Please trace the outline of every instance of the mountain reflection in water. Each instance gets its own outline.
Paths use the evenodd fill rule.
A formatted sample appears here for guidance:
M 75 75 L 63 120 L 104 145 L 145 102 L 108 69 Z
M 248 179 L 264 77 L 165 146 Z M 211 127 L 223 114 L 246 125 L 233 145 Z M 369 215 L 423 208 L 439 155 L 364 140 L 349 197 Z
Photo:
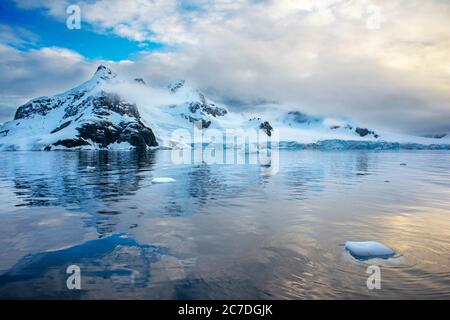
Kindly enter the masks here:
M 140 299 L 261 298 L 450 298 L 450 151 L 386 152 L 351 151 L 345 152 L 281 151 L 279 172 L 271 175 L 265 167 L 256 165 L 172 165 L 169 151 L 158 150 L 146 152 L 0 152 L 0 298 L 136 298 Z M 398 251 L 402 258 L 363 263 L 353 260 L 342 248 L 346 240 L 373 240 L 382 242 Z M 382 290 L 368 290 L 366 268 L 374 263 L 382 267 Z M 81 268 L 82 290 L 68 290 L 66 268 L 73 263 Z M 151 184 L 154 177 L 171 177 L 177 181 L 170 184 Z

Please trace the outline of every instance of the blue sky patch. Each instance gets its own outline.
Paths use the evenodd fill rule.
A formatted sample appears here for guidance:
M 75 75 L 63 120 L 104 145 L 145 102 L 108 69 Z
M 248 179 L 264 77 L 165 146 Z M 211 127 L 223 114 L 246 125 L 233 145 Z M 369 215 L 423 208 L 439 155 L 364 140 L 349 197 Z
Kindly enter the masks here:
M 0 24 L 7 25 L 15 30 L 24 29 L 36 35 L 32 41 L 23 41 L 20 46 L 11 43 L 9 44 L 20 50 L 25 51 L 31 49 L 38 49 L 44 47 L 60 47 L 69 49 L 77 52 L 89 59 L 97 59 L 117 61 L 127 59 L 131 59 L 140 52 L 144 51 L 153 51 L 166 49 L 164 44 L 149 41 L 143 42 L 138 42 L 119 37 L 111 33 L 99 33 L 94 31 L 91 25 L 82 22 L 81 30 L 69 30 L 66 26 L 65 21 L 59 21 L 47 15 L 44 9 L 40 9 L 22 10 L 17 8 L 13 2 L 9 1 L 0 1 Z M 22 35 L 17 31 L 16 36 L 20 37 Z

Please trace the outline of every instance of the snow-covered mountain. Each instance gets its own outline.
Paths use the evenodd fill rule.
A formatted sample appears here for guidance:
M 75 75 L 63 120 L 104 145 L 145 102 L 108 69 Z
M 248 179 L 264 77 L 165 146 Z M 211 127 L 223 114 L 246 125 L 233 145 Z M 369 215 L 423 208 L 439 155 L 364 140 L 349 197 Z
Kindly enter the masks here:
M 426 138 L 387 133 L 356 125 L 344 118 L 339 119 L 307 115 L 294 107 L 275 105 L 257 106 L 258 114 L 251 112 L 240 113 L 232 112 L 225 106 L 211 100 L 183 80 L 174 81 L 164 88 L 157 88 L 147 85 L 143 79 L 126 80 L 122 78 L 105 66 L 101 65 L 90 80 L 71 90 L 51 97 L 41 97 L 30 101 L 17 109 L 14 119 L 0 126 L 0 150 L 116 149 L 167 147 L 171 148 L 190 145 L 191 139 L 172 133 L 178 129 L 184 129 L 188 132 L 198 129 L 207 132 L 212 129 L 223 131 L 230 129 L 255 129 L 260 133 L 269 136 L 276 132 L 282 147 L 292 147 L 336 149 L 361 148 L 371 148 L 388 149 L 405 147 L 410 148 L 450 148 L 450 138 L 442 134 Z
M 104 84 L 116 81 L 117 75 L 104 66 L 99 66 L 92 79 L 73 89 L 52 97 L 41 97 L 33 100 L 18 108 L 13 120 L 4 124 L 0 129 L 0 142 L 2 149 L 11 150 L 48 150 L 66 148 L 111 148 L 127 146 L 158 146 L 152 130 L 143 123 L 136 105 L 125 100 L 115 93 L 104 90 Z

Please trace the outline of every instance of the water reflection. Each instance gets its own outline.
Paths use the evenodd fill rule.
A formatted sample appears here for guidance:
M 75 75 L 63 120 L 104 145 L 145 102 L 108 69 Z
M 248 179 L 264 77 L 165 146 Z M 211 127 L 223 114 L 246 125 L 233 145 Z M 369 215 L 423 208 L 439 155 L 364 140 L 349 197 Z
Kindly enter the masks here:
M 13 155 L 11 160 L 1 162 L 3 170 L 13 180 L 17 197 L 23 201 L 16 206 L 43 206 L 50 205 L 66 207 L 76 205 L 82 206 L 91 199 L 99 200 L 117 200 L 118 197 L 132 195 L 139 189 L 139 185 L 143 177 L 137 173 L 145 171 L 151 171 L 155 160 L 154 152 L 129 153 L 121 152 L 114 153 L 102 152 L 59 152 L 52 154 L 36 152 L 30 155 L 32 161 L 28 162 L 29 156 Z
M 280 170 L 274 175 L 269 165 L 171 165 L 169 150 L 143 152 L 0 152 L 0 283 L 0 297 L 127 298 L 345 298 L 449 297 L 450 277 L 449 255 L 450 249 L 450 225 L 441 222 L 449 217 L 450 153 L 384 152 L 280 152 Z M 348 240 L 376 240 L 396 249 L 402 254 L 402 261 L 383 265 L 384 292 L 367 292 L 365 265 L 346 257 L 342 244 Z M 86 278 L 82 292 L 67 292 L 65 268 L 72 263 L 82 265 Z M 172 177 L 177 183 L 151 184 L 154 177 Z
M 0 296 L 6 298 L 10 297 L 19 298 L 35 297 L 46 298 L 82 298 L 87 292 L 94 293 L 99 284 L 111 286 L 113 291 L 120 292 L 135 288 L 145 288 L 148 284 L 151 274 L 151 265 L 158 261 L 162 255 L 168 255 L 168 248 L 140 244 L 125 234 L 115 234 L 101 239 L 88 241 L 70 248 L 28 255 L 24 257 L 8 271 L 0 276 Z M 67 275 L 66 270 L 69 265 L 77 265 L 81 271 L 81 281 L 82 290 L 68 290 L 66 283 Z

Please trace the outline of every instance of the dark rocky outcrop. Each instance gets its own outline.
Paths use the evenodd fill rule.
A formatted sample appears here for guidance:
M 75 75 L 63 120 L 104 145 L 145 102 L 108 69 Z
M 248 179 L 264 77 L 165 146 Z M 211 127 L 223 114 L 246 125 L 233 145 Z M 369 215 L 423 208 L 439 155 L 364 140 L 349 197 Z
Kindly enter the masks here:
M 54 146 L 58 146 L 61 145 L 67 148 L 75 148 L 88 145 L 90 144 L 85 140 L 81 138 L 75 138 L 73 139 L 64 139 L 60 140 L 53 144 Z M 51 146 L 47 146 L 43 149 L 46 151 L 47 151 L 51 150 Z
M 359 127 L 355 129 L 355 132 L 361 136 L 362 137 L 363 137 L 369 134 L 370 133 L 372 132 L 365 128 L 359 128 Z
M 189 111 L 192 113 L 198 113 L 201 115 L 209 115 L 215 117 L 220 117 L 225 115 L 229 112 L 224 108 L 217 106 L 213 103 L 209 102 L 204 95 L 200 92 L 195 90 L 196 95 L 198 96 L 198 100 L 189 103 Z M 186 84 L 185 80 L 178 80 L 178 81 L 171 83 L 168 87 L 171 93 L 175 93 L 181 89 Z
M 66 121 L 68 122 L 65 122 L 53 130 L 52 129 L 51 134 L 55 133 L 65 128 L 71 124 L 71 121 Z
M 173 93 L 177 92 L 180 88 L 184 86 L 185 82 L 185 80 L 179 80 L 172 83 L 168 86 L 169 90 Z
M 157 146 L 158 144 L 152 130 L 139 121 L 126 123 L 115 124 L 108 121 L 100 121 L 93 123 L 87 123 L 76 129 L 79 131 L 77 142 L 81 142 L 81 140 L 88 141 L 92 141 L 100 145 L 101 148 L 106 148 L 111 144 L 115 143 L 128 142 L 134 147 L 141 148 Z
M 24 105 L 18 108 L 15 114 L 14 120 L 28 118 L 37 115 L 45 116 L 52 110 L 60 106 L 63 102 L 46 97 L 42 97 L 31 101 Z
M 268 123 L 270 122 L 266 121 L 262 123 L 261 123 L 259 127 L 261 129 L 269 136 L 271 136 L 273 129 L 273 127 Z
M 200 114 L 204 115 L 207 114 L 212 116 L 215 117 L 223 116 L 227 114 L 227 110 L 223 108 L 217 107 L 213 104 L 209 104 L 205 102 L 201 103 L 197 102 L 191 102 L 189 106 L 189 108 L 190 112 L 195 113 L 200 110 Z
M 376 138 L 378 138 L 380 136 L 373 131 L 369 130 L 365 128 L 356 127 L 355 131 L 360 137 L 364 137 L 368 135 L 372 135 Z
M 136 104 L 127 101 L 117 94 L 104 91 L 96 92 L 91 90 L 100 83 L 115 78 L 116 74 L 106 67 L 100 64 L 91 80 L 80 86 L 65 93 L 51 98 L 45 97 L 35 99 L 17 109 L 14 120 L 20 119 L 31 118 L 38 116 L 61 117 L 62 113 L 62 119 L 52 119 L 49 123 L 61 120 L 56 128 L 49 128 L 50 134 L 57 134 L 71 125 L 79 133 L 72 137 L 62 134 L 63 138 L 44 147 L 44 150 L 51 150 L 55 146 L 63 146 L 67 148 L 76 148 L 96 144 L 101 148 L 108 148 L 111 144 L 127 142 L 132 146 L 138 148 L 152 147 L 158 145 L 153 131 L 145 125 L 142 121 Z M 51 111 L 64 106 L 63 112 L 48 115 Z M 134 79 L 141 84 L 145 84 L 144 79 Z
M 139 119 L 140 117 L 136 104 L 129 103 L 123 100 L 119 95 L 111 93 L 102 92 L 100 97 L 96 97 L 92 99 L 93 109 L 94 113 L 98 115 L 110 115 L 112 111 L 121 115 L 125 115 Z
M 141 78 L 135 78 L 134 81 L 140 84 L 145 85 L 146 85 L 146 82 Z
M 107 80 L 116 77 L 116 75 L 112 70 L 107 67 L 103 65 L 100 65 L 97 69 L 95 73 L 96 76 L 97 74 L 99 78 L 103 80 Z

